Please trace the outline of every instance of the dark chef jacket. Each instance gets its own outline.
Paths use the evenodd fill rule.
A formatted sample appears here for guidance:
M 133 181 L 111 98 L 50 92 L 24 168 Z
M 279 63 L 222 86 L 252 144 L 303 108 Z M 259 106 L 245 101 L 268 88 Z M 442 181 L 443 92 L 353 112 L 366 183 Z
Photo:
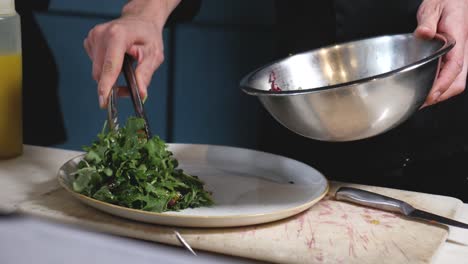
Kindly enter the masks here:
M 312 165 L 330 179 L 370 184 L 452 195 L 466 200 L 468 196 L 468 166 L 463 164 L 468 162 L 468 157 L 465 153 L 468 135 L 468 110 L 466 92 L 452 99 L 419 111 L 406 122 L 391 131 L 368 139 L 351 142 L 339 143 L 320 142 L 294 134 L 273 120 L 270 115 L 264 112 L 260 141 L 261 149 L 301 160 Z M 336 0 L 292 1 L 276 0 L 277 20 L 278 55 L 282 57 L 295 53 L 316 48 L 334 43 L 381 35 L 413 32 L 417 25 L 416 13 L 421 1 L 415 0 Z

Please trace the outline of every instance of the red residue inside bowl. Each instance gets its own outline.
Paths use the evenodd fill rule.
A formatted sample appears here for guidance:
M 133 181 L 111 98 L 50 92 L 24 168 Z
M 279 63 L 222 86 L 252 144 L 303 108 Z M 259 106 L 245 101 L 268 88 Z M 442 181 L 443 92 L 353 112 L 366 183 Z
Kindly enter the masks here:
M 269 91 L 278 92 L 282 91 L 282 90 L 276 83 L 276 75 L 274 71 L 272 71 L 269 76 L 269 83 L 271 83 L 271 87 Z

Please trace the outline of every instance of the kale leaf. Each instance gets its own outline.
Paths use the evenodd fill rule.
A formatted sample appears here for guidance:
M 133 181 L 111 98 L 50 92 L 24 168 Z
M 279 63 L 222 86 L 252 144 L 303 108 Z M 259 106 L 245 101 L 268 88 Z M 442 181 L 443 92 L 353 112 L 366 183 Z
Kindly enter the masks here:
M 107 131 L 105 124 L 102 132 L 98 134 L 98 139 L 90 146 L 84 147 L 86 154 L 83 160 L 78 164 L 78 170 L 74 173 L 73 190 L 80 193 L 98 200 L 130 208 L 138 209 L 155 212 L 173 211 L 204 206 L 209 206 L 214 203 L 210 193 L 204 189 L 204 184 L 198 177 L 190 175 L 178 168 L 178 163 L 173 154 L 167 148 L 165 142 L 156 136 L 147 140 L 144 130 L 144 120 L 140 118 L 130 117 L 125 126 L 117 130 Z

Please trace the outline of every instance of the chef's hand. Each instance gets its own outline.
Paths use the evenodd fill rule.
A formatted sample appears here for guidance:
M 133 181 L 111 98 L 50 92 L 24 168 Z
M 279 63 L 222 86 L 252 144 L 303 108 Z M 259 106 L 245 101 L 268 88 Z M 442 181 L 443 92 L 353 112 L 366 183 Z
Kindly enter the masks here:
M 93 69 L 92 73 L 93 79 L 98 82 L 98 89 L 99 103 L 102 108 L 106 107 L 109 94 L 120 73 L 125 53 L 129 54 L 137 60 L 136 77 L 140 94 L 142 98 L 146 98 L 147 92 L 147 88 L 156 69 L 160 66 L 164 59 L 162 33 L 164 25 L 170 14 L 181 0 L 132 0 L 123 8 L 121 17 L 115 20 L 102 24 L 98 25 L 91 30 L 84 42 L 84 46 L 93 63 Z
M 463 92 L 466 84 L 468 60 L 468 45 L 466 45 L 468 34 L 468 0 L 424 0 L 420 6 L 417 14 L 418 26 L 414 33 L 418 36 L 428 38 L 433 38 L 436 33 L 444 33 L 454 38 L 457 43 L 454 48 L 442 58 L 441 70 L 429 94 L 423 107 L 438 103 Z

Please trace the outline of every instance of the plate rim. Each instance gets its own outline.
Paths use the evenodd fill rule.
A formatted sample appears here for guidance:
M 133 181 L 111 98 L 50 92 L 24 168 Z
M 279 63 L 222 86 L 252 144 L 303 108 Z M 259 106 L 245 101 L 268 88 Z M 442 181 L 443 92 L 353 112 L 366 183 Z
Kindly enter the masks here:
M 87 200 L 89 202 L 103 206 L 109 207 L 113 209 L 125 211 L 133 213 L 142 214 L 154 217 L 169 218 L 202 219 L 224 219 L 228 218 L 233 219 L 257 217 L 264 217 L 293 212 L 298 210 L 298 213 L 302 212 L 309 208 L 316 203 L 321 200 L 326 196 L 330 189 L 329 181 L 322 173 L 306 163 L 287 157 L 271 153 L 244 148 L 228 146 L 205 144 L 166 143 L 167 146 L 174 145 L 208 146 L 233 148 L 263 153 L 293 160 L 304 164 L 316 171 L 323 179 L 325 183 L 324 191 L 318 196 L 311 200 L 296 206 L 272 212 L 249 214 L 240 214 L 223 216 L 219 215 L 190 215 L 176 214 L 170 211 L 160 213 L 125 207 L 98 200 L 80 193 L 73 191 L 64 181 L 60 173 L 63 169 L 63 167 L 71 161 L 81 157 L 82 159 L 86 153 L 83 153 L 73 157 L 61 165 L 57 173 L 57 179 L 60 185 L 68 192 L 72 194 L 75 198 Z

